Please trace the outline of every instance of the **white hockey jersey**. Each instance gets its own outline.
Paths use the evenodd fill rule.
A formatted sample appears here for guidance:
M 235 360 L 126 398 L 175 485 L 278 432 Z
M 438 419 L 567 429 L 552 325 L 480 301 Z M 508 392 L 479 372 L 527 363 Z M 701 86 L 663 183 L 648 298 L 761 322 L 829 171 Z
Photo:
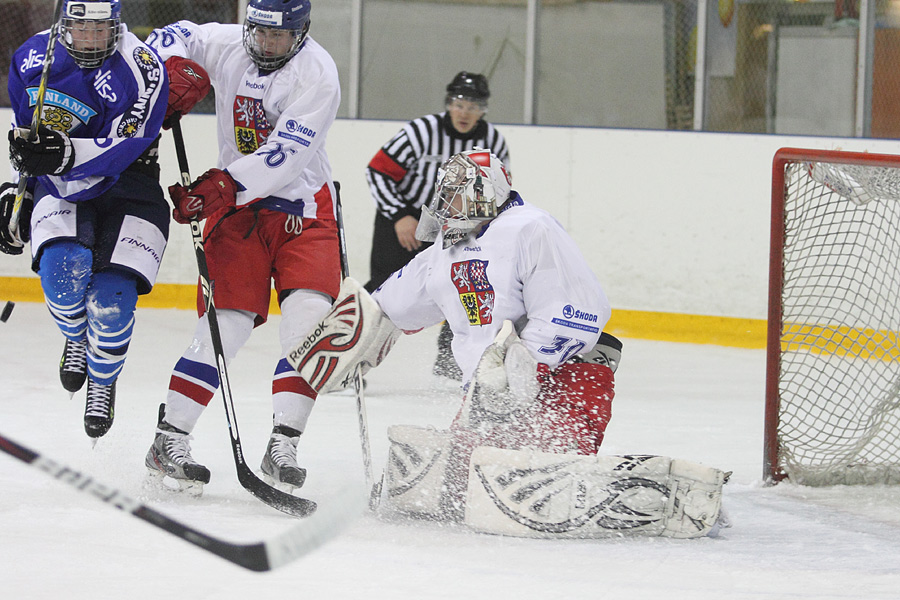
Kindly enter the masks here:
M 446 319 L 455 335 L 452 344 L 453 354 L 463 373 L 464 383 L 470 380 L 484 351 L 493 341 L 506 319 L 513 321 L 519 336 L 537 361 L 555 367 L 573 355 L 591 350 L 611 314 L 610 304 L 601 286 L 572 239 L 550 214 L 525 202 L 514 191 L 505 209 L 476 237 L 472 235 L 444 250 L 440 239 L 391 276 L 372 295 L 389 319 L 400 329 L 411 332 L 436 324 Z
M 273 72 L 261 73 L 242 46 L 242 25 L 210 23 L 198 25 L 188 21 L 180 21 L 151 33 L 147 41 L 165 59 L 175 55 L 192 59 L 206 69 L 215 90 L 219 149 L 218 168 L 226 169 L 239 185 L 236 205 L 241 206 L 258 199 L 262 206 L 311 218 L 334 219 L 333 188 L 331 169 L 325 149 L 326 136 L 335 119 L 340 101 L 340 88 L 337 69 L 329 52 L 308 36 L 300 51 L 283 67 Z

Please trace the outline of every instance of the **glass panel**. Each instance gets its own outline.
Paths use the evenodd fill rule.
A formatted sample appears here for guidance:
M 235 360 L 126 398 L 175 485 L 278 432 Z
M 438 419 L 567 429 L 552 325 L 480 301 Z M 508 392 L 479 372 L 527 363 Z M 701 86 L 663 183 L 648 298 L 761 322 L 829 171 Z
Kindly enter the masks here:
M 666 54 L 665 35 L 667 15 L 661 3 L 579 2 L 544 6 L 539 18 L 539 47 L 536 115 L 538 124 L 605 126 L 666 129 Z
M 342 98 L 337 117 L 345 118 L 349 116 L 349 102 L 351 67 L 351 28 L 353 4 L 352 0 L 313 0 L 311 16 L 310 35 L 330 53 L 337 66 L 341 88 Z
M 464 70 L 483 74 L 488 78 L 491 92 L 488 119 L 493 122 L 522 123 L 524 106 L 525 32 L 526 10 L 524 1 L 514 3 L 411 0 L 367 0 L 363 7 L 363 27 L 360 113 L 363 118 L 408 120 L 443 110 L 446 86 L 457 72 Z

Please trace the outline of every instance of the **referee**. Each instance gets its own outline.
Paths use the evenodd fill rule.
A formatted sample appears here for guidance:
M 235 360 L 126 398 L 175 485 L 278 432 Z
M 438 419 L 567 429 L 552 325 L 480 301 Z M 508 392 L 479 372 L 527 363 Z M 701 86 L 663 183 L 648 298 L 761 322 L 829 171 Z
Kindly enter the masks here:
M 510 168 L 507 145 L 503 135 L 491 124 L 484 120 L 490 94 L 486 76 L 462 71 L 448 84 L 444 112 L 426 115 L 409 122 L 378 151 L 368 165 L 366 176 L 376 208 L 370 264 L 370 280 L 363 286 L 371 293 L 394 272 L 404 266 L 427 245 L 414 237 L 422 207 L 433 197 L 438 167 L 455 154 L 478 147 L 490 150 Z M 445 323 L 439 336 L 438 355 L 434 368 L 435 375 L 458 379 L 461 375 L 450 351 L 451 333 Z

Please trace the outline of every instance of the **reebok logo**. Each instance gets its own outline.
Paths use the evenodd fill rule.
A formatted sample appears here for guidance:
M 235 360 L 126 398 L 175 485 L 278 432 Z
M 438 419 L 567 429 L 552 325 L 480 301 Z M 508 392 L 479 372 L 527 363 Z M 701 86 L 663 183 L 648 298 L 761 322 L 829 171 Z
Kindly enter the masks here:
M 185 74 L 198 80 L 202 79 L 202 76 L 197 73 L 192 67 L 188 66 L 182 69 L 182 70 Z

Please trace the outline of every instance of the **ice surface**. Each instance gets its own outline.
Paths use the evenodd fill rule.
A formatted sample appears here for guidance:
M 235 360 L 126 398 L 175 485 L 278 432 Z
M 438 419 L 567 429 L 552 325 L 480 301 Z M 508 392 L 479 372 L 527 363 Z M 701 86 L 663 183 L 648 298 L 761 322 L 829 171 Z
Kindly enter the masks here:
M 219 600 L 236 598 L 319 599 L 643 599 L 867 599 L 900 598 L 900 490 L 885 487 L 809 489 L 788 485 L 766 487 L 761 484 L 764 371 L 763 351 L 624 339 L 623 363 L 617 374 L 617 394 L 603 452 L 665 454 L 735 471 L 725 491 L 725 507 L 735 525 L 718 538 L 694 540 L 646 539 L 559 541 L 506 538 L 387 515 L 363 515 L 326 546 L 277 571 L 261 575 L 246 571 L 54 481 L 6 455 L 0 455 L 0 598 L 93 600 L 105 598 Z M 174 518 L 230 540 L 248 542 L 275 535 L 296 522 L 252 498 L 236 481 L 221 399 L 216 396 L 194 432 L 193 455 L 212 470 L 212 480 L 199 500 L 145 490 L 143 458 L 152 440 L 158 404 L 163 400 L 171 368 L 189 341 L 196 319 L 190 311 L 140 309 L 129 357 L 117 388 L 116 422 L 93 450 L 82 428 L 83 391 L 70 400 L 58 382 L 57 365 L 64 342 L 43 305 L 19 302 L 9 322 L 0 325 L 0 432 L 128 494 Z M 369 374 L 367 400 L 375 465 L 383 466 L 387 451 L 386 427 L 394 423 L 447 426 L 459 405 L 456 393 L 435 387 L 430 374 L 437 328 L 402 338 L 384 364 Z M 363 475 L 353 397 L 329 395 L 321 397 L 300 446 L 301 460 L 309 471 L 305 494 L 321 503 Z M 271 429 L 270 378 L 277 356 L 277 317 L 257 330 L 231 366 L 230 375 L 246 460 L 256 468 Z

